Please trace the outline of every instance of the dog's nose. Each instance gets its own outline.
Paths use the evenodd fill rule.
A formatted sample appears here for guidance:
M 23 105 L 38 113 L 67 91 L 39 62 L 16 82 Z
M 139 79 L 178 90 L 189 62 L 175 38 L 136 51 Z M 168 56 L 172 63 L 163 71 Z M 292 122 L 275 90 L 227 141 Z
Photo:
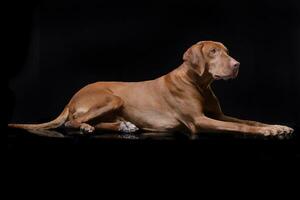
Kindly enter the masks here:
M 233 65 L 232 65 L 235 70 L 239 68 L 240 64 L 239 62 L 235 61 L 234 61 Z

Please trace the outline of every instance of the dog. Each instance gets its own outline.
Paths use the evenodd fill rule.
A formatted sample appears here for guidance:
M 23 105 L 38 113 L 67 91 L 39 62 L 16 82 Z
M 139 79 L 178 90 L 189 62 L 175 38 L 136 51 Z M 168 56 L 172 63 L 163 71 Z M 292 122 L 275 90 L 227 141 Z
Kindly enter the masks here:
M 139 130 L 154 132 L 188 132 L 193 137 L 202 132 L 229 132 L 269 136 L 280 136 L 289 134 L 293 132 L 292 128 L 281 125 L 271 125 L 253 121 L 239 119 L 227 116 L 222 111 L 218 100 L 211 88 L 211 83 L 215 80 L 236 78 L 238 74 L 240 63 L 230 56 L 226 47 L 221 42 L 207 41 L 201 41 L 190 47 L 183 55 L 183 62 L 179 67 L 167 74 L 153 80 L 138 82 L 97 82 L 86 86 L 80 90 L 73 96 L 60 115 L 54 120 L 50 122 L 39 124 L 8 124 L 9 127 L 19 128 L 28 130 L 51 129 L 63 127 L 79 129 L 84 133 L 92 133 L 96 130 L 113 131 L 133 133 Z

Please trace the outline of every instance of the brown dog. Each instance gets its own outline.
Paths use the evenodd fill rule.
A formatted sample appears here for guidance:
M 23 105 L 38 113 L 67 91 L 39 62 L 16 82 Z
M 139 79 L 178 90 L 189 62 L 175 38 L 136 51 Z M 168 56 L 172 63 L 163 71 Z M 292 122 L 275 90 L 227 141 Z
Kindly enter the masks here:
M 241 120 L 224 115 L 220 107 L 218 100 L 211 89 L 210 85 L 214 80 L 234 78 L 238 75 L 239 64 L 236 60 L 229 56 L 226 47 L 222 44 L 218 42 L 208 41 L 202 41 L 189 48 L 183 55 L 183 64 L 168 74 L 153 80 L 141 82 L 99 82 L 88 85 L 75 94 L 58 118 L 50 122 L 41 124 L 9 124 L 10 127 L 29 129 L 51 129 L 63 126 L 73 128 L 80 128 L 83 132 L 90 133 L 95 131 L 95 129 L 104 130 L 128 132 L 134 132 L 140 129 L 144 131 L 162 132 L 189 131 L 193 137 L 202 131 L 223 132 L 236 132 L 253 134 L 272 135 L 279 135 L 292 133 L 293 129 L 286 126 L 276 125 L 270 125 L 252 121 Z

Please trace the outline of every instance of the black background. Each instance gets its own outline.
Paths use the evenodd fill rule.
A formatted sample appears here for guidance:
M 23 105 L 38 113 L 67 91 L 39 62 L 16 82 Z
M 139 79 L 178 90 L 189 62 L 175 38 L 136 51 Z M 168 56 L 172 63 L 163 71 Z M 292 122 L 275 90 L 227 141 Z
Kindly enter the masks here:
M 299 2 L 290 0 L 284 1 L 263 0 L 259 1 L 220 1 L 144 2 L 99 1 L 67 0 L 57 1 L 46 0 L 40 1 L 21 3 L 10 16 L 12 21 L 12 65 L 8 71 L 8 105 L 7 122 L 47 122 L 57 116 L 75 92 L 86 84 L 98 81 L 139 81 L 152 79 L 167 73 L 182 63 L 182 55 L 188 47 L 201 40 L 221 41 L 229 50 L 231 55 L 241 63 L 238 79 L 213 83 L 213 88 L 221 103 L 223 110 L 226 114 L 241 118 L 277 124 L 284 124 L 297 128 L 300 122 L 299 110 L 300 62 L 300 43 Z M 227 152 L 227 156 L 246 146 L 248 156 L 258 157 L 274 143 L 272 152 L 263 158 L 272 158 L 281 155 L 281 158 L 289 157 L 296 158 L 299 154 L 295 155 L 295 141 L 283 141 L 239 140 L 235 143 L 230 139 L 210 138 L 209 142 L 201 141 L 203 150 L 207 147 L 217 152 L 225 143 L 234 144 L 231 152 Z M 30 146 L 35 140 L 39 148 L 57 147 L 76 146 L 83 141 L 69 141 L 65 143 L 60 140 L 56 140 L 26 137 L 12 131 L 15 135 L 9 139 L 9 147 Z M 197 143 L 191 142 L 193 147 L 189 147 L 191 151 L 197 150 Z M 97 140 L 85 144 L 98 146 Z M 167 142 L 155 142 L 163 147 Z M 236 157 L 241 158 L 246 157 L 240 152 Z M 256 154 L 251 153 L 254 148 Z M 283 150 L 285 154 L 280 154 Z

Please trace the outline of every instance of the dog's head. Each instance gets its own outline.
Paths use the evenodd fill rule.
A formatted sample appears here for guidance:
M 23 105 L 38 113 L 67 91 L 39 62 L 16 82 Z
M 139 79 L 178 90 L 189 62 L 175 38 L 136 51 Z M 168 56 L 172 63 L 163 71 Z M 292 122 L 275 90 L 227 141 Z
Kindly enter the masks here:
M 209 41 L 201 41 L 191 47 L 185 52 L 183 56 L 183 60 L 194 68 L 199 75 L 203 75 L 206 70 L 215 80 L 224 79 L 235 78 L 238 73 L 240 63 L 230 56 L 229 56 L 227 48 L 223 44 L 219 42 Z

